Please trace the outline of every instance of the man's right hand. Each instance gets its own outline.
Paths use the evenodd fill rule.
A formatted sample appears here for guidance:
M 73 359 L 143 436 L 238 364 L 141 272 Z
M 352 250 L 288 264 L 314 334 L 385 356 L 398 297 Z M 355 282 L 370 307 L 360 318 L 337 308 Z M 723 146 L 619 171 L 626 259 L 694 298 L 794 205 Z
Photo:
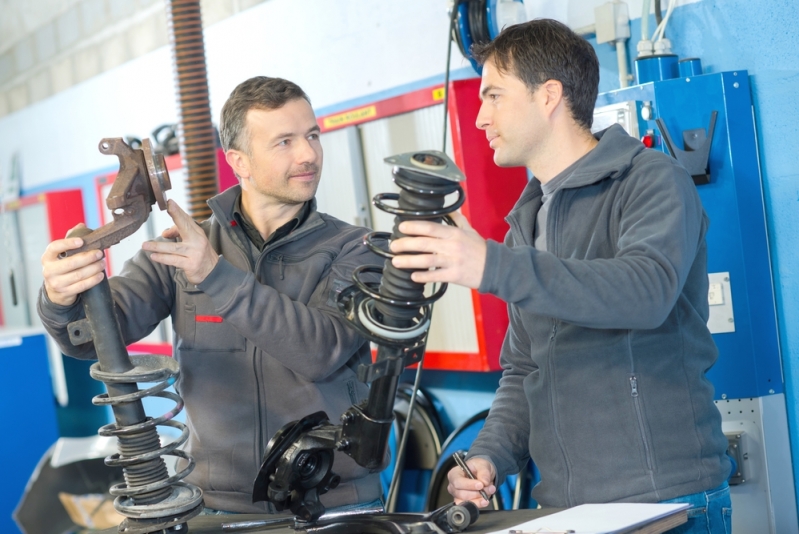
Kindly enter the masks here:
M 51 302 L 64 306 L 72 305 L 77 300 L 77 295 L 98 284 L 103 279 L 105 267 L 104 255 L 102 251 L 92 250 L 80 253 L 63 259 L 59 259 L 59 253 L 78 248 L 83 245 L 83 240 L 79 238 L 66 238 L 51 242 L 46 249 L 41 259 L 43 270 L 45 289 Z M 82 222 L 69 231 L 84 227 Z
M 477 480 L 470 479 L 459 466 L 453 467 L 448 473 L 448 491 L 453 497 L 456 504 L 459 504 L 464 501 L 471 501 L 481 508 L 487 507 L 490 504 L 479 493 L 482 488 L 490 498 L 496 491 L 496 488 L 493 483 L 496 476 L 494 465 L 489 461 L 483 458 L 478 458 L 467 459 L 466 463 L 469 467 Z

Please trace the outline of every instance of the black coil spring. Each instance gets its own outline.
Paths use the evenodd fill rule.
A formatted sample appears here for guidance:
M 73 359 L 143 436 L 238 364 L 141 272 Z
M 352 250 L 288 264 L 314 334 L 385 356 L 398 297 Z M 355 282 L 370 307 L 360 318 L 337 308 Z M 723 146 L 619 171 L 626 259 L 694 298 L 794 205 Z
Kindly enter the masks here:
M 154 396 L 172 400 L 176 406 L 156 419 L 149 417 L 137 424 L 124 426 L 114 422 L 99 429 L 100 436 L 117 436 L 119 452 L 106 458 L 105 463 L 110 466 L 123 468 L 125 483 L 115 484 L 109 492 L 116 497 L 114 506 L 119 513 L 129 518 L 133 526 L 125 531 L 140 532 L 135 526 L 137 518 L 168 517 L 167 523 L 178 524 L 199 513 L 198 507 L 202 502 L 202 493 L 196 488 L 179 482 L 194 470 L 194 459 L 178 448 L 188 440 L 189 432 L 185 425 L 172 419 L 183 410 L 183 402 L 179 395 L 165 390 L 176 382 L 179 375 L 179 368 L 176 362 L 170 358 L 155 356 L 131 356 L 132 370 L 122 373 L 103 372 L 97 362 L 90 369 L 91 377 L 107 384 L 156 383 L 153 387 L 122 395 L 111 396 L 107 393 L 97 395 L 92 402 L 97 405 L 116 406 L 139 401 L 146 397 Z M 169 444 L 162 446 L 157 430 L 157 426 L 168 426 L 181 431 L 180 437 Z M 165 455 L 177 456 L 189 461 L 183 469 L 170 477 L 164 459 Z
M 356 269 L 353 275 L 356 287 L 375 301 L 374 308 L 379 314 L 377 318 L 384 326 L 396 328 L 407 328 L 413 325 L 425 308 L 443 296 L 448 285 L 444 284 L 430 297 L 424 297 L 424 284 L 414 282 L 410 277 L 415 270 L 395 268 L 390 260 L 396 255 L 376 244 L 376 240 L 397 239 L 405 236 L 398 228 L 401 222 L 411 220 L 446 221 L 451 224 L 451 220 L 447 215 L 458 209 L 465 201 L 463 189 L 457 181 L 417 172 L 396 166 L 393 171 L 393 180 L 401 189 L 400 193 L 383 193 L 375 196 L 372 201 L 378 209 L 395 215 L 393 232 L 372 232 L 365 237 L 364 242 L 375 253 L 387 259 L 382 269 L 372 266 L 362 266 Z M 377 292 L 362 280 L 360 275 L 367 272 L 382 272 L 382 279 Z M 458 192 L 458 197 L 450 206 L 445 206 L 446 196 Z M 396 206 L 385 204 L 385 200 L 398 201 Z

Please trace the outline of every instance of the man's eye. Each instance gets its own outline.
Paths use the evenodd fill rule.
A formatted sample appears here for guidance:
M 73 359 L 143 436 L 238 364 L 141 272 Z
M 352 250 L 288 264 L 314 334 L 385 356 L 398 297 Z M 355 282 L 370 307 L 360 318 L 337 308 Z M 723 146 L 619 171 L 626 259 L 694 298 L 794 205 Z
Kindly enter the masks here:
M 314 134 L 310 134 L 308 137 L 309 140 L 318 140 L 319 138 L 319 134 L 315 133 Z
M 289 140 L 285 139 L 287 140 L 283 140 L 278 143 L 278 146 L 287 146 L 289 144 Z

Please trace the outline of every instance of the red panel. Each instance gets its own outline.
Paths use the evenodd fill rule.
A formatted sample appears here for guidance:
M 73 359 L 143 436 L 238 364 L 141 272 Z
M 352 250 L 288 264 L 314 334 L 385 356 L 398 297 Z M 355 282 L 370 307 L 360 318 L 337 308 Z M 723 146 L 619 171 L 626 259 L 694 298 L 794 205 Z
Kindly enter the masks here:
M 50 233 L 50 241 L 64 238 L 69 230 L 79 223 L 85 223 L 85 219 L 81 189 L 70 190 L 49 192 L 39 196 L 43 196 L 47 205 L 48 225 Z
M 493 161 L 493 151 L 489 146 L 484 133 L 475 126 L 480 106 L 479 93 L 480 79 L 467 79 L 450 83 L 449 109 L 453 146 L 456 164 L 462 169 L 467 177 L 464 187 L 467 198 L 462 210 L 472 225 L 483 237 L 502 242 L 509 227 L 503 219 L 511 210 L 527 183 L 527 173 L 525 167 L 505 168 L 496 166 Z M 472 291 L 480 353 L 484 358 L 485 370 L 499 370 L 499 354 L 508 324 L 506 304 L 496 297 Z
M 218 186 L 218 190 L 222 192 L 233 186 L 238 185 L 238 181 L 232 169 L 226 160 L 224 151 L 220 147 L 217 151 Z

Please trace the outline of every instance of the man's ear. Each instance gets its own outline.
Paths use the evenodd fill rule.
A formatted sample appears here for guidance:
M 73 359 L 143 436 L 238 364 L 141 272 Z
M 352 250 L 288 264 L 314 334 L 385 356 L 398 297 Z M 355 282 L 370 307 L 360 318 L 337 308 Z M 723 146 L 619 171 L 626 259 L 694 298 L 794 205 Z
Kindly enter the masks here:
M 245 153 L 235 149 L 230 149 L 224 153 L 227 162 L 230 166 L 235 174 L 240 180 L 244 177 L 249 177 L 249 159 Z
M 563 101 L 563 87 L 560 81 L 551 79 L 544 82 L 541 86 L 542 95 L 544 99 L 543 101 L 545 109 L 547 110 L 549 114 L 553 113 Z

